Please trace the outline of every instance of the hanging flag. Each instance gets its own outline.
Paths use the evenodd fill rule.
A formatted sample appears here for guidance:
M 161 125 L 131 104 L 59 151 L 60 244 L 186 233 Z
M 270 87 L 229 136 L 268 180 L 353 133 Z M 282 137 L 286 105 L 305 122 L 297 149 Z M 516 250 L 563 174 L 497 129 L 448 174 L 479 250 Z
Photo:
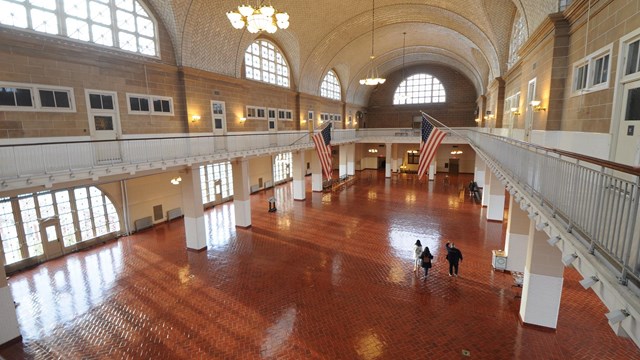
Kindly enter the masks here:
M 317 133 L 313 136 L 313 140 L 315 144 L 315 146 L 322 168 L 323 173 L 327 179 L 332 179 L 332 160 L 331 137 L 331 128 L 332 124 L 330 122 L 323 130 Z
M 426 172 L 436 152 L 437 148 L 442 141 L 446 133 L 433 126 L 427 119 L 424 113 L 422 117 L 421 142 L 419 159 L 418 176 L 419 180 Z

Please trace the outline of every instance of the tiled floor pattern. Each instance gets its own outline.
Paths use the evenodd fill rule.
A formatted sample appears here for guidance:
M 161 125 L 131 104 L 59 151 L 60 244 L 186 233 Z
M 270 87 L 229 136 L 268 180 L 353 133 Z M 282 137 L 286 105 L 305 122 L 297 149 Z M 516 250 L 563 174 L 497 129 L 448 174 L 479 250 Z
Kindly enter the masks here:
M 381 173 L 371 172 L 345 190 L 332 194 L 307 193 L 307 201 L 292 201 L 290 184 L 252 196 L 252 228 L 235 229 L 232 203 L 220 205 L 206 213 L 209 242 L 208 251 L 186 252 L 183 225 L 181 219 L 83 252 L 73 254 L 12 276 L 10 281 L 24 341 L 0 351 L 0 356 L 10 359 L 366 359 L 640 359 L 640 351 L 630 340 L 615 337 L 604 318 L 605 308 L 591 291 L 581 289 L 576 271 L 565 270 L 565 283 L 557 332 L 522 327 L 518 319 L 519 300 L 514 297 L 511 275 L 491 270 L 491 250 L 502 248 L 503 224 L 486 221 L 481 206 L 460 195 L 457 188 L 471 179 L 463 175 L 446 188 L 440 181 L 428 184 L 407 180 L 406 176 L 385 180 Z M 411 253 L 414 241 L 419 238 L 436 255 L 434 266 L 426 283 L 412 273 Z M 455 241 L 464 253 L 459 278 L 448 277 L 443 252 L 446 241 Z M 268 214 L 266 199 L 275 194 L 279 211 Z

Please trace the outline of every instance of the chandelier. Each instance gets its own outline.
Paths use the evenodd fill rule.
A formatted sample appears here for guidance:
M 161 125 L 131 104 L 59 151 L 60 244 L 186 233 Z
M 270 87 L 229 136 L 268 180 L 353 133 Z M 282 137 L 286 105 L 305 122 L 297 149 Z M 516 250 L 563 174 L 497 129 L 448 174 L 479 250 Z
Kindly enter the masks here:
M 367 75 L 365 79 L 358 80 L 361 85 L 367 85 L 371 86 L 375 85 L 382 84 L 387 80 L 380 77 L 378 73 L 378 69 L 374 65 L 374 37 L 375 39 L 374 33 L 375 27 L 374 29 L 375 15 L 375 0 L 373 0 L 372 21 L 371 55 L 370 58 L 370 67 L 368 71 L 367 70 Z
M 270 5 L 260 5 L 261 3 L 255 8 L 249 5 L 242 5 L 238 6 L 237 11 L 230 11 L 226 14 L 232 26 L 236 29 L 241 29 L 246 26 L 247 30 L 251 33 L 256 33 L 264 31 L 270 33 L 274 33 L 279 29 L 287 29 L 289 26 L 289 15 L 285 12 L 278 12 Z

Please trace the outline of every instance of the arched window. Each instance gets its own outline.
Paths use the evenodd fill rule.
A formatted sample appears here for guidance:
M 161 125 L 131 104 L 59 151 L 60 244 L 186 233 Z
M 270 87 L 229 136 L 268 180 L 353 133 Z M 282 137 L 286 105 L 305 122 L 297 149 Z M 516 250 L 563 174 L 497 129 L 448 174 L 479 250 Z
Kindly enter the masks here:
M 524 42 L 526 38 L 525 27 L 524 19 L 519 12 L 516 15 L 513 25 L 512 30 L 510 48 L 509 57 L 507 65 L 509 68 L 515 64 L 519 59 L 517 52 Z
M 113 47 L 140 54 L 153 56 L 157 56 L 157 42 L 155 21 L 140 2 L 133 0 L 52 0 L 48 1 L 38 0 L 0 0 L 0 24 L 26 29 L 48 34 L 61 36 L 105 46 Z
M 320 91 L 321 89 L 321 96 L 332 99 L 337 100 L 341 100 L 341 86 L 336 74 L 330 69 L 325 76 L 321 84 Z
M 245 74 L 247 79 L 256 80 L 284 87 L 289 87 L 289 70 L 285 59 L 281 52 L 271 42 L 264 40 L 257 40 L 248 47 L 245 53 Z
M 77 243 L 120 231 L 120 225 L 117 210 L 108 196 L 95 186 L 85 186 L 77 188 L 22 194 L 14 198 L 0 198 L 0 236 L 5 257 L 5 264 L 11 264 L 26 259 L 46 254 L 47 249 L 44 242 L 51 240 L 50 229 L 54 237 L 59 236 L 54 227 L 59 226 L 60 235 L 63 247 L 63 253 L 73 250 L 73 245 Z M 58 225 L 46 227 L 45 233 L 40 232 L 43 226 L 42 219 L 55 219 Z
M 408 104 L 442 103 L 446 101 L 446 97 L 445 90 L 441 82 L 436 78 L 428 74 L 415 74 L 402 81 L 396 90 L 394 96 L 393 104 L 397 105 Z

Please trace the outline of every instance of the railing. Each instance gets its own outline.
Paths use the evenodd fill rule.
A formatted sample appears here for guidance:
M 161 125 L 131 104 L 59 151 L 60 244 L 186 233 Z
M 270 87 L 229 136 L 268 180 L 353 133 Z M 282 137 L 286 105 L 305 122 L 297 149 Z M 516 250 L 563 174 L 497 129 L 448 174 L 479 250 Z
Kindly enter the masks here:
M 615 269 L 620 271 L 622 282 L 626 282 L 627 274 L 631 273 L 638 279 L 640 275 L 640 222 L 638 218 L 640 175 L 640 168 L 627 166 L 560 150 L 550 149 L 514 140 L 468 130 L 468 136 L 472 145 L 489 157 L 532 195 L 538 204 L 550 208 L 554 215 L 564 220 L 568 230 L 580 235 L 591 252 L 598 250 L 612 260 Z
M 232 157 L 245 151 L 267 150 L 280 147 L 307 148 L 314 147 L 308 131 L 232 133 L 222 136 L 185 136 L 95 141 L 61 142 L 30 144 L 6 145 L 0 146 L 0 180 L 4 180 L 35 176 L 44 176 L 52 174 L 85 170 L 112 165 L 122 165 L 122 166 L 187 159 L 218 154 L 226 154 Z M 333 130 L 333 142 L 356 141 L 355 130 Z

